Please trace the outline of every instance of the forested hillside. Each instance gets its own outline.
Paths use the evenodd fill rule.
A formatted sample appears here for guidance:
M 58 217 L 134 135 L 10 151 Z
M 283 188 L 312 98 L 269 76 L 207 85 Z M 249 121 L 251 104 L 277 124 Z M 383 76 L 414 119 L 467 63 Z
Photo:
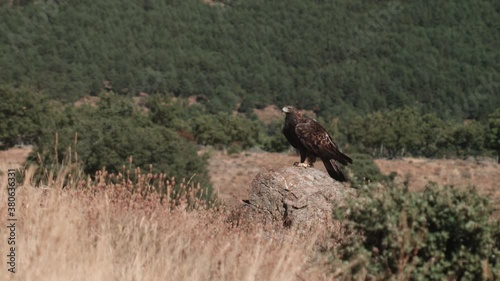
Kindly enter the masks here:
M 124 168 L 166 173 L 170 176 L 189 178 L 208 185 L 207 156 L 197 156 L 197 146 L 212 146 L 232 153 L 255 147 L 268 151 L 285 151 L 290 147 L 281 133 L 282 120 L 266 123 L 257 120 L 253 110 L 272 104 L 281 106 L 287 104 L 311 110 L 347 153 L 363 153 L 356 158 L 421 156 L 434 158 L 439 157 L 500 156 L 500 2 L 492 0 L 474 1 L 381 1 L 243 0 L 223 1 L 111 0 L 101 1 L 79 0 L 10 0 L 0 4 L 0 81 L 0 144 L 3 149 L 22 143 L 34 143 L 35 149 L 29 160 L 39 163 L 39 175 L 55 170 L 62 164 L 77 160 L 83 172 L 92 175 L 104 169 L 110 172 L 123 172 Z M 73 102 L 94 94 L 95 103 L 75 106 Z M 243 114 L 233 115 L 234 109 Z
M 85 95 L 95 95 L 106 89 L 126 95 L 161 93 L 176 96 L 204 95 L 209 112 L 227 111 L 238 108 L 240 112 L 251 112 L 252 108 L 272 104 L 292 104 L 314 110 L 324 117 L 341 116 L 349 112 L 364 113 L 410 106 L 445 119 L 478 119 L 484 121 L 500 104 L 500 2 L 495 0 L 428 1 L 424 0 L 380 1 L 340 0 L 331 1 L 307 0 L 233 0 L 210 2 L 198 0 L 171 1 L 165 0 L 132 0 L 80 1 L 60 0 L 56 1 L 14 0 L 0 3 L 0 84 L 28 87 L 64 101 L 74 101 Z
M 0 216 L 12 220 L 9 239 L 15 242 L 9 253 L 0 255 L 0 263 L 15 269 L 22 280 L 307 280 L 500 280 L 500 188 L 500 0 L 0 0 L 0 151 L 20 146 L 26 163 L 12 163 L 14 153 L 0 154 L 0 186 L 9 187 L 1 194 Z M 314 169 L 292 168 L 292 163 L 299 160 L 282 133 L 284 105 L 294 105 L 324 126 L 340 149 L 353 159 L 352 165 L 341 168 L 348 179 L 345 188 Z M 275 211 L 252 203 L 258 191 Z M 336 190 L 327 194 L 313 187 L 322 181 Z M 229 196 L 239 205 L 234 208 L 226 205 Z M 278 193 L 263 192 L 255 184 Z M 300 189 L 306 192 L 297 197 L 293 191 Z M 297 217 L 307 218 L 301 225 Z

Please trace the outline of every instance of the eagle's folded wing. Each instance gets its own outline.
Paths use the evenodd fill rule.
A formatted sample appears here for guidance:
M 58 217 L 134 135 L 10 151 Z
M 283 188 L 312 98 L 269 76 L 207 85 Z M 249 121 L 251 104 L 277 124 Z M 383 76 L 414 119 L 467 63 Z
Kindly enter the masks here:
M 295 131 L 298 137 L 302 143 L 308 150 L 312 152 L 317 156 L 322 159 L 332 159 L 347 166 L 348 163 L 352 163 L 352 159 L 346 155 L 339 151 L 338 147 L 332 140 L 330 136 L 326 130 L 318 123 L 314 120 L 309 118 L 306 122 L 301 123 L 296 125 Z

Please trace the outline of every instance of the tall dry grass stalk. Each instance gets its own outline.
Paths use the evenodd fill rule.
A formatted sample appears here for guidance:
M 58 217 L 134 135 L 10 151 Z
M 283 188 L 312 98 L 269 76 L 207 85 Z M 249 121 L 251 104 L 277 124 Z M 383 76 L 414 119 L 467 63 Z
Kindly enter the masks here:
M 313 232 L 267 227 L 257 222 L 238 227 L 231 222 L 227 211 L 199 208 L 190 211 L 181 207 L 174 208 L 158 199 L 154 193 L 144 196 L 139 192 L 134 193 L 128 192 L 127 185 L 105 182 L 105 174 L 101 180 L 89 181 L 75 181 L 72 187 L 61 188 L 63 180 L 55 179 L 49 186 L 35 187 L 28 180 L 18 187 L 17 198 L 17 273 L 11 274 L 6 271 L 6 242 L 1 242 L 0 269 L 0 280 L 91 280 L 95 281 L 128 280 L 319 280 L 326 278 L 314 246 L 317 237 Z M 0 202 L 5 205 L 7 192 L 0 192 Z M 2 206 L 0 210 L 0 218 L 7 218 L 7 210 Z M 68 175 L 63 173 L 62 178 L 68 183 Z M 26 176 L 29 180 L 31 171 L 27 171 Z M 3 238 L 6 230 L 1 230 Z

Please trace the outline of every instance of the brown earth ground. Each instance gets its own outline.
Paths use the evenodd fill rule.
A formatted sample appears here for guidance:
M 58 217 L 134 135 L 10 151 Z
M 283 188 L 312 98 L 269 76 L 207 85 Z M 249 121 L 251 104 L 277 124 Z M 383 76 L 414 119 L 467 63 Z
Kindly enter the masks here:
M 470 160 L 448 159 L 403 158 L 399 160 L 376 159 L 375 161 L 383 174 L 389 174 L 394 171 L 404 179 L 408 180 L 410 189 L 417 190 L 423 189 L 429 181 L 441 184 L 448 184 L 456 186 L 470 187 L 475 186 L 479 192 L 492 197 L 495 205 L 500 206 L 500 190 L 498 182 L 500 182 L 500 165 L 491 159 Z M 235 205 L 247 198 L 249 184 L 258 173 L 290 165 L 299 160 L 298 156 L 292 153 L 245 152 L 230 155 L 219 151 L 211 151 L 208 170 L 215 189 L 219 194 L 219 198 L 228 205 Z M 21 168 L 32 147 L 27 146 L 22 148 L 13 148 L 6 151 L 0 151 L 0 171 L 5 171 L 12 168 Z M 326 173 L 325 168 L 321 162 L 317 162 L 314 167 Z
M 498 183 L 500 179 L 500 165 L 489 159 L 477 160 L 461 160 L 455 159 L 451 160 L 416 158 L 404 158 L 400 160 L 391 160 L 379 159 L 375 161 L 382 173 L 387 175 L 394 171 L 404 179 L 408 179 L 410 190 L 420 190 L 430 181 L 442 184 L 467 187 L 475 186 L 483 194 L 493 196 L 496 205 L 500 205 L 500 191 Z M 215 188 L 219 193 L 219 197 L 229 205 L 238 204 L 242 199 L 246 199 L 249 184 L 257 173 L 290 165 L 299 160 L 298 156 L 293 154 L 277 153 L 243 153 L 230 155 L 220 152 L 214 152 L 209 162 L 209 173 Z M 325 172 L 326 171 L 321 161 L 315 164 L 315 168 Z
M 272 170 L 276 170 L 284 166 L 292 166 L 294 162 L 299 161 L 299 157 L 294 154 L 278 153 L 269 153 L 265 152 L 259 153 L 255 153 L 243 152 L 239 154 L 233 154 L 229 155 L 222 152 L 212 152 L 210 157 L 208 166 L 209 174 L 215 190 L 219 193 L 219 198 L 228 205 L 235 205 L 248 197 L 248 188 L 252 180 L 258 173 Z M 326 170 L 321 162 L 314 164 L 316 168 L 326 173 Z

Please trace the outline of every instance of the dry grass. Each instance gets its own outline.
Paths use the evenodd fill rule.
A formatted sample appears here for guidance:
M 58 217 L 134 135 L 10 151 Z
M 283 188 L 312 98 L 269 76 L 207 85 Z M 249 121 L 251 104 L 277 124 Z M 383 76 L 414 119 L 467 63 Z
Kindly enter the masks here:
M 17 273 L 6 278 L 7 242 L 0 243 L 0 280 L 181 280 L 331 280 L 335 276 L 342 277 L 356 261 L 334 268 L 317 249 L 329 242 L 324 240 L 329 231 L 321 224 L 312 229 L 285 229 L 252 221 L 235 225 L 234 210 L 208 210 L 200 201 L 193 201 L 198 208 L 192 211 L 186 211 L 186 206 L 193 197 L 193 193 L 185 193 L 176 200 L 160 203 L 158 193 L 150 192 L 151 186 L 147 184 L 154 175 L 144 174 L 133 183 L 123 176 L 102 174 L 94 181 L 82 180 L 75 177 L 68 187 L 62 189 L 63 179 L 68 180 L 69 169 L 62 168 L 57 179 L 43 187 L 34 187 L 31 180 L 31 171 L 27 171 L 27 180 L 19 186 L 17 194 Z M 297 156 L 284 154 L 260 153 L 243 153 L 236 155 L 215 154 L 210 161 L 210 173 L 224 200 L 236 202 L 246 197 L 246 188 L 254 176 L 260 171 L 282 167 L 297 161 Z M 401 174 L 411 174 L 413 179 L 424 174 L 429 180 L 457 179 L 469 180 L 477 184 L 481 192 L 493 191 L 493 187 L 500 177 L 497 164 L 486 162 L 477 163 L 455 160 L 404 159 L 400 161 L 377 161 L 383 172 L 397 171 Z M 14 156 L 1 158 L 0 169 L 4 172 L 9 168 L 17 168 L 21 165 L 12 162 Z M 174 183 L 169 179 L 159 177 L 157 182 L 164 182 L 162 186 L 168 190 Z M 0 218 L 7 219 L 7 210 L 2 206 L 0 210 Z M 7 192 L 0 192 L 0 202 L 7 202 Z M 6 177 L 0 175 L 0 184 L 6 187 Z M 4 238 L 7 234 L 5 228 L 0 233 Z M 14 151 L 19 159 L 21 152 Z M 493 196 L 500 197 L 497 191 Z M 317 168 L 324 169 L 320 163 Z
M 126 184 L 110 184 L 110 175 L 103 174 L 94 182 L 75 180 L 73 186 L 62 189 L 51 186 L 63 181 L 57 180 L 45 187 L 34 187 L 29 182 L 17 188 L 17 272 L 12 280 L 223 280 L 323 280 L 328 269 L 317 262 L 317 253 L 314 249 L 317 235 L 311 232 L 278 228 L 253 222 L 236 226 L 227 210 L 209 210 L 199 203 L 195 211 L 186 211 L 185 205 L 165 202 L 160 203 L 158 194 L 149 191 L 146 196 L 129 192 Z M 6 255 L 0 254 L 2 267 L 1 280 L 6 280 Z M 7 202 L 7 192 L 1 192 L 0 202 Z M 1 207 L 0 218 L 7 218 L 6 208 Z M 132 184 L 136 190 L 141 190 L 139 181 Z M 67 173 L 59 176 L 67 178 Z
M 15 147 L 7 150 L 1 151 L 0 152 L 0 171 L 4 171 L 4 167 L 6 169 L 17 169 L 22 167 L 22 166 L 32 149 L 32 146 L 27 146 L 23 147 Z
M 489 196 L 497 207 L 500 207 L 500 189 L 497 188 L 500 181 L 500 164 L 498 164 L 492 159 L 467 160 L 453 159 L 446 160 L 440 159 L 412 158 L 405 158 L 398 160 L 390 160 L 380 159 L 374 160 L 383 174 L 388 174 L 394 171 L 400 175 L 409 179 L 409 185 L 412 190 L 422 190 L 429 181 L 444 185 L 451 185 L 463 187 L 468 187 L 475 186 L 480 194 Z

